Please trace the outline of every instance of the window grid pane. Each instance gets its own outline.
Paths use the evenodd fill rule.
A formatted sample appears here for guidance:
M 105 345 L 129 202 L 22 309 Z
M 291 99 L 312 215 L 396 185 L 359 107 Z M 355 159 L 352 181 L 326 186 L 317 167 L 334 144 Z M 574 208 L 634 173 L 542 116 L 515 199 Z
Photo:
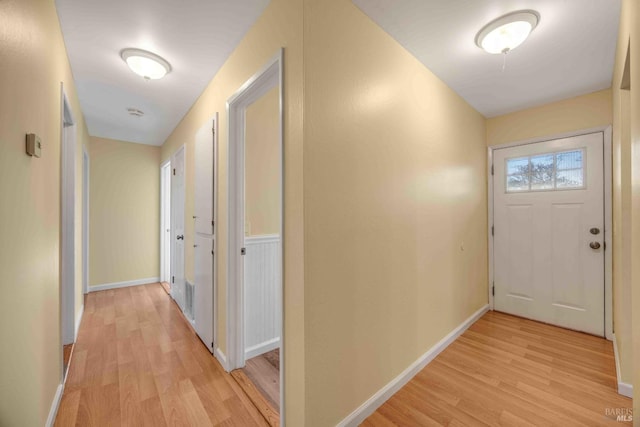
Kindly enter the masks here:
M 583 165 L 584 149 L 577 150 L 531 155 L 533 156 L 506 159 L 506 192 L 551 191 L 555 190 L 578 189 L 584 188 L 584 170 Z

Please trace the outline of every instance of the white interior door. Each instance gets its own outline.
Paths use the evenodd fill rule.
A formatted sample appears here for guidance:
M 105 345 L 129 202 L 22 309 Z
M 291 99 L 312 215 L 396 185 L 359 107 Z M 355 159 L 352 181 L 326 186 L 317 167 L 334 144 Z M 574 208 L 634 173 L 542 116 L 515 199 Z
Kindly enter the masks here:
M 171 265 L 170 261 L 171 257 L 171 182 L 172 170 L 170 161 L 161 167 L 161 227 L 160 231 L 161 241 L 161 281 L 171 283 Z
M 172 296 L 182 310 L 184 310 L 185 294 L 184 255 L 184 220 L 185 198 L 185 151 L 183 146 L 173 156 L 171 162 L 172 171 L 171 182 L 171 238 L 172 242 L 171 247 L 171 273 L 172 277 L 171 290 Z
M 210 351 L 214 352 L 215 264 L 215 244 L 216 240 L 215 231 L 215 189 L 217 141 L 216 129 L 217 115 L 209 121 L 196 133 L 195 154 L 195 181 L 194 185 L 195 197 L 195 245 L 194 250 L 195 288 L 195 329 L 198 335 Z
M 495 285 L 494 306 L 496 310 L 572 329 L 604 336 L 604 220 L 603 133 L 592 134 L 514 147 L 494 150 L 494 273 Z
M 62 100 L 62 107 L 61 164 L 61 267 L 61 316 L 62 340 L 63 346 L 75 342 L 76 333 L 75 316 L 75 302 L 76 294 L 75 283 L 76 279 L 75 274 L 75 190 L 76 168 L 76 128 L 70 106 L 63 89 L 61 96 Z

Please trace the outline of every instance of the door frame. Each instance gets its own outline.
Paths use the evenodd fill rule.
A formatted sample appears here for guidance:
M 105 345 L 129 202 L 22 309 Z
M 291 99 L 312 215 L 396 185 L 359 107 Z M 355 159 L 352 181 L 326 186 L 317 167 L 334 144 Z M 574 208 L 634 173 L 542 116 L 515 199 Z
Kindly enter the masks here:
M 160 281 L 170 283 L 171 269 L 171 240 L 169 236 L 167 245 L 166 238 L 166 233 L 165 224 L 167 220 L 165 213 L 165 209 L 168 205 L 169 211 L 169 235 L 171 235 L 171 159 L 172 155 L 169 159 L 161 163 L 160 168 L 160 252 Z M 166 169 L 168 169 L 169 175 L 168 183 L 164 174 Z M 168 265 L 169 277 L 165 277 L 164 273 L 167 269 L 167 263 Z
M 487 179 L 488 199 L 488 227 L 489 271 L 488 298 L 490 309 L 494 311 L 494 299 L 492 289 L 494 282 L 494 240 L 492 229 L 494 222 L 494 211 L 493 177 L 492 170 L 493 165 L 493 154 L 494 150 L 526 145 L 589 134 L 603 133 L 604 191 L 604 241 L 607 248 L 604 252 L 605 272 L 604 282 L 605 336 L 606 340 L 613 340 L 613 310 L 612 287 L 612 253 L 613 249 L 612 238 L 612 125 L 593 128 L 534 138 L 503 144 L 495 144 L 488 147 Z
M 283 58 L 284 50 L 280 49 L 260 70 L 245 82 L 237 92 L 228 99 L 226 106 L 229 126 L 228 131 L 228 163 L 229 167 L 228 184 L 229 205 L 228 210 L 228 227 L 229 232 L 227 264 L 228 291 L 227 296 L 227 329 L 228 351 L 226 367 L 228 371 L 243 367 L 245 363 L 244 351 L 244 263 L 240 252 L 244 244 L 244 180 L 245 176 L 244 153 L 245 111 L 248 106 L 277 85 L 279 89 L 280 130 L 279 157 L 281 162 L 280 185 L 281 200 L 280 213 L 280 267 L 282 272 L 280 289 L 281 313 L 280 348 L 284 349 L 284 268 L 284 210 L 285 196 L 284 191 L 283 108 Z M 280 351 L 280 414 L 284 414 L 284 351 Z M 280 416 L 282 426 L 285 418 Z
M 68 97 L 65 92 L 64 85 L 61 83 L 61 104 L 60 133 L 61 140 L 60 154 L 61 158 L 60 181 L 61 220 L 60 247 L 60 300 L 61 340 L 63 345 L 74 343 L 78 332 L 75 317 L 76 290 L 75 285 L 75 234 L 76 164 L 76 124 Z
M 90 203 L 90 158 L 86 146 L 83 145 L 82 156 L 83 154 L 83 186 L 82 217 L 83 237 L 82 235 L 83 245 L 82 251 L 83 273 L 83 294 L 88 294 L 89 278 L 89 235 L 90 229 L 89 225 Z

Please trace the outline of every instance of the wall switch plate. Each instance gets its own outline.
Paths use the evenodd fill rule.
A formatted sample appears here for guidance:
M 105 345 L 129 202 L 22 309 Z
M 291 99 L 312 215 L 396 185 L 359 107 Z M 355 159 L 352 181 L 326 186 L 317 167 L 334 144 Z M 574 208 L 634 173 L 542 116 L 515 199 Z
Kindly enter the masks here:
M 41 157 L 41 141 L 39 137 L 35 134 L 26 134 L 26 151 L 28 155 L 33 156 L 39 158 Z

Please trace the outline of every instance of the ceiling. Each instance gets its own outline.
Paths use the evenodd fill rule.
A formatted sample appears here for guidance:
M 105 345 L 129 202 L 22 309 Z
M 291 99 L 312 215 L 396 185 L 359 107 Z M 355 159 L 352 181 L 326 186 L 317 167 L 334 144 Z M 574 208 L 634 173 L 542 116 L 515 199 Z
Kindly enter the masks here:
M 184 116 L 231 53 L 268 4 L 268 0 L 55 0 L 81 106 L 90 134 L 94 136 L 160 146 Z M 154 52 L 169 61 L 173 69 L 164 79 L 147 81 L 131 72 L 118 53 L 126 47 L 134 47 Z M 145 113 L 142 118 L 129 115 L 127 108 L 137 108 Z
M 491 117 L 611 87 L 620 12 L 620 0 L 362 0 L 352 0 L 359 8 L 484 116 Z M 490 55 L 475 45 L 475 36 L 482 27 L 492 20 L 507 13 L 523 9 L 532 9 L 540 12 L 541 18 L 538 26 L 521 46 L 509 53 L 506 58 L 506 68 L 503 73 L 503 55 Z

